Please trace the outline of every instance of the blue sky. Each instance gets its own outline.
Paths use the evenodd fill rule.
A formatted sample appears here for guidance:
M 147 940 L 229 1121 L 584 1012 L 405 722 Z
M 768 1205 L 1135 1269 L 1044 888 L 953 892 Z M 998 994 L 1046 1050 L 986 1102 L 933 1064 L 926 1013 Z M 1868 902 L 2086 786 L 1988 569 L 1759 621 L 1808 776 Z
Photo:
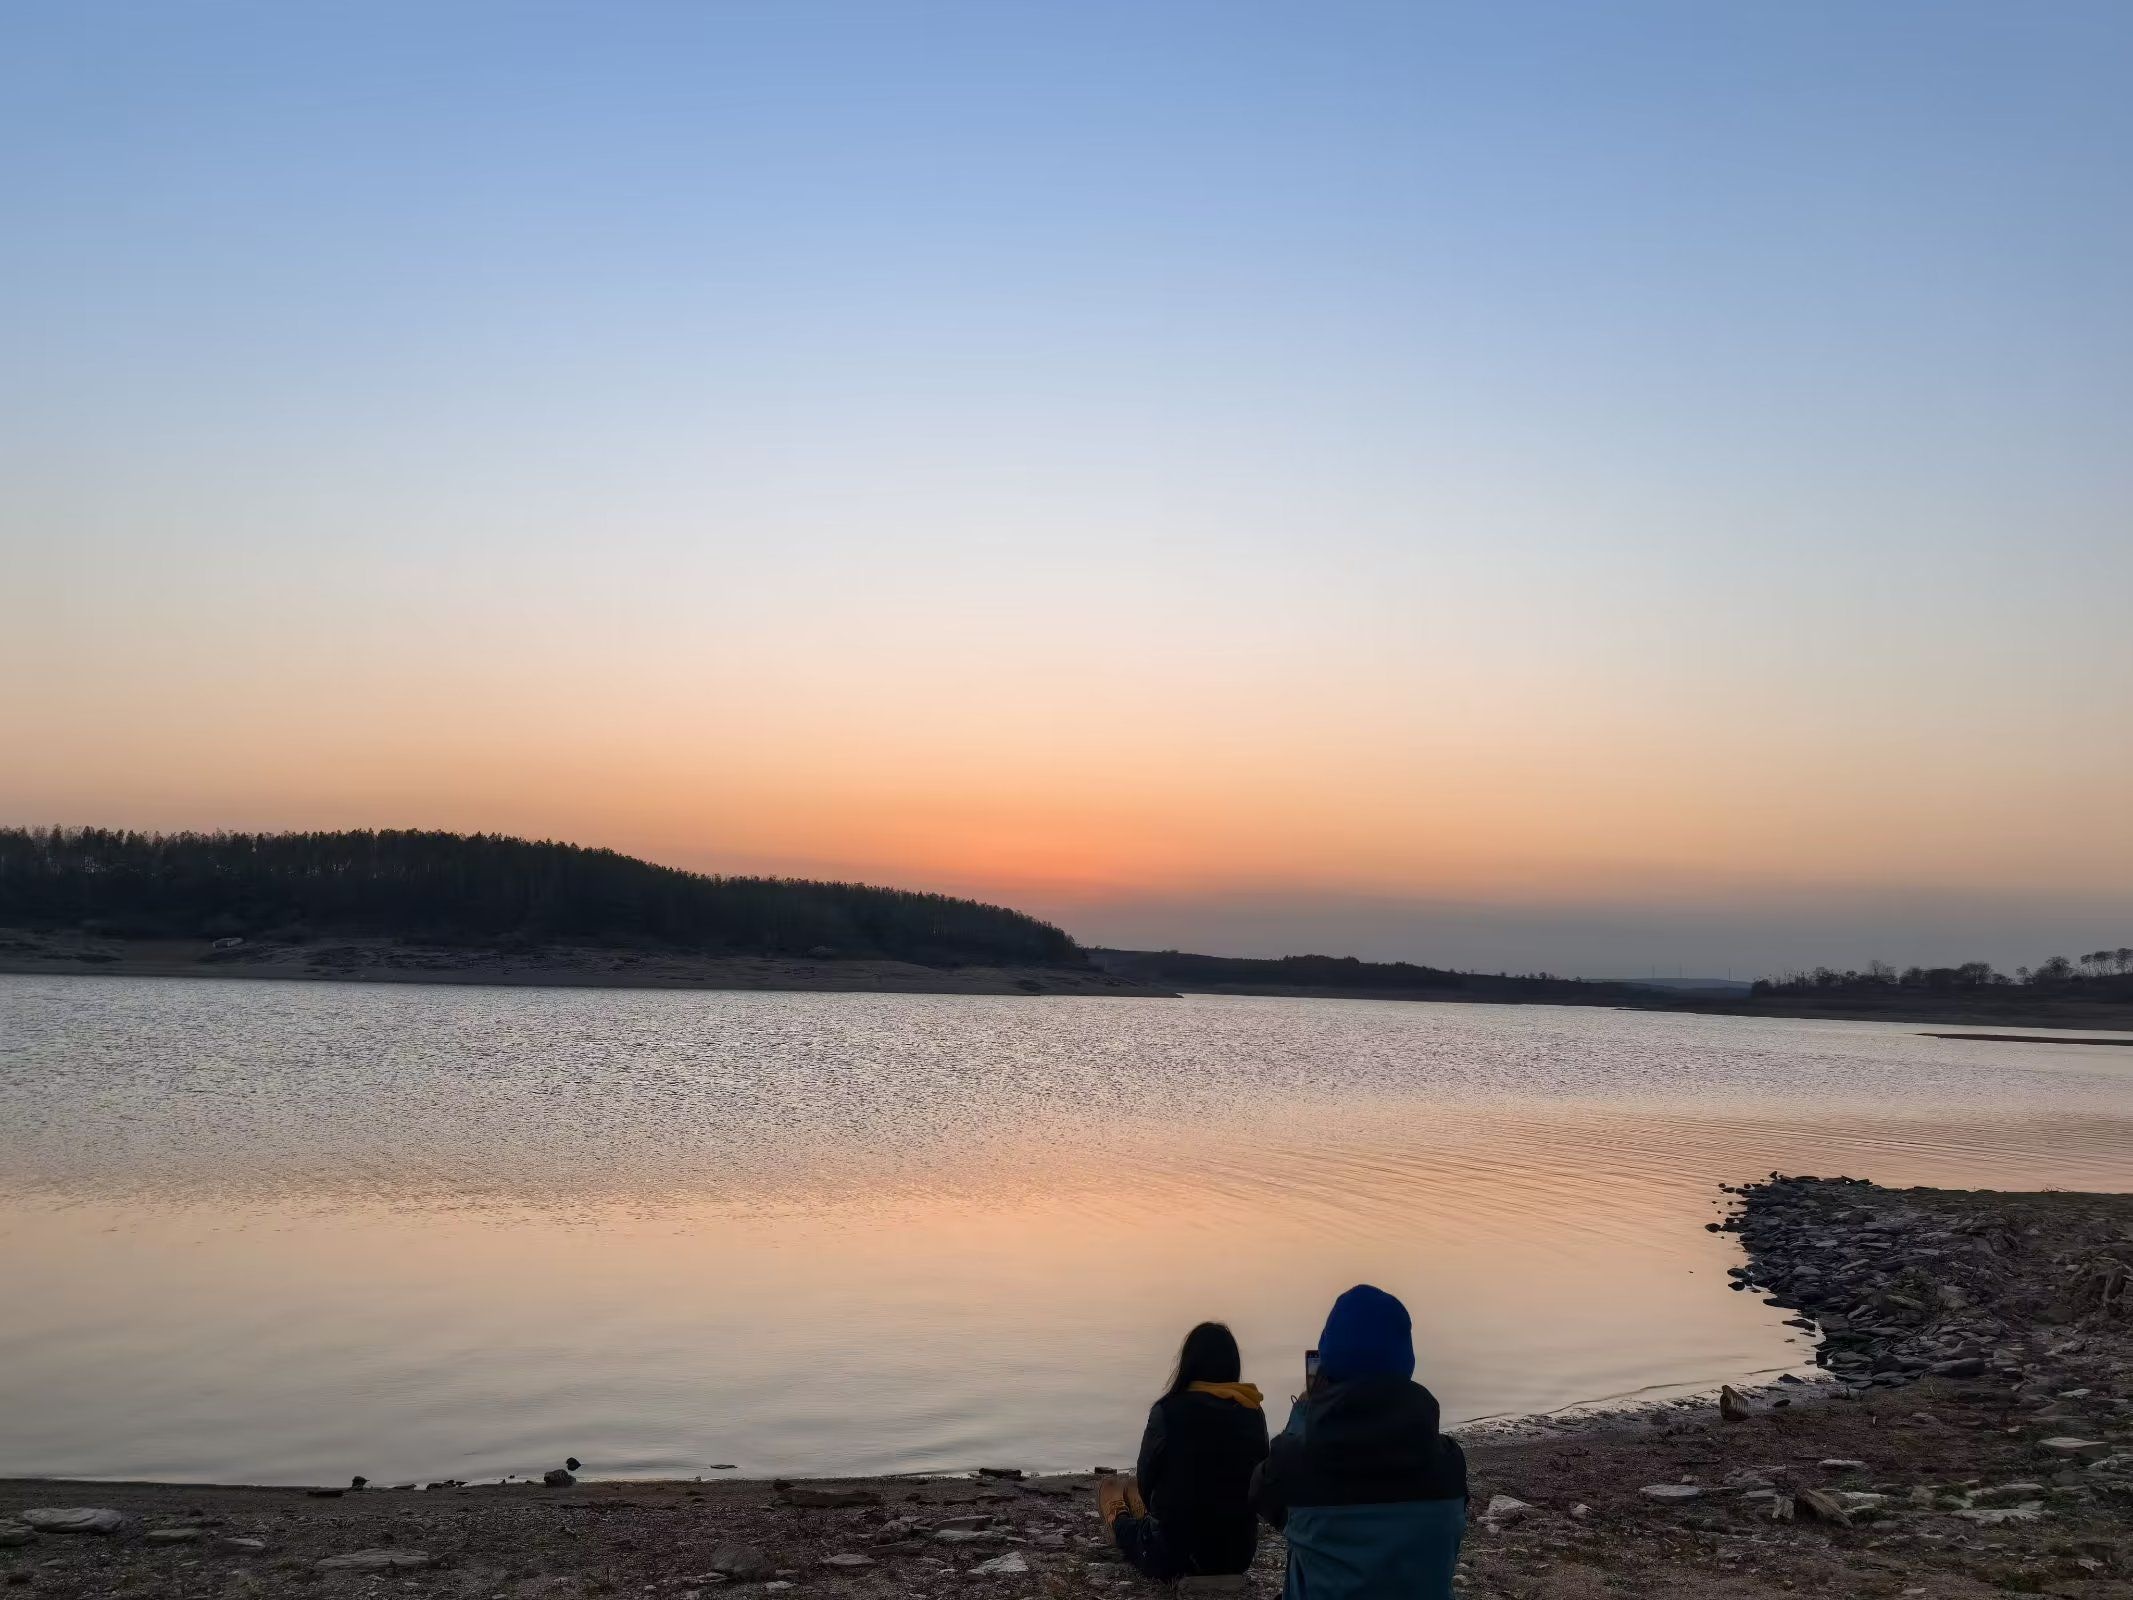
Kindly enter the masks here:
M 707 5 L 75 5 L 22 12 L 0 71 L 0 199 L 12 224 L 0 321 L 0 548 L 11 574 L 0 665 L 40 690 L 1 714 L 0 816 L 175 826 L 418 823 L 561 834 L 708 868 L 842 873 L 985 893 L 1046 909 L 1084 936 L 1263 950 L 1297 938 L 1375 953 L 1599 970 L 1706 953 L 1746 967 L 1820 958 L 1873 926 L 1877 951 L 1949 959 L 1950 896 L 2027 960 L 2030 937 L 2125 943 L 2129 843 L 2133 379 L 2133 12 L 2120 5 Z

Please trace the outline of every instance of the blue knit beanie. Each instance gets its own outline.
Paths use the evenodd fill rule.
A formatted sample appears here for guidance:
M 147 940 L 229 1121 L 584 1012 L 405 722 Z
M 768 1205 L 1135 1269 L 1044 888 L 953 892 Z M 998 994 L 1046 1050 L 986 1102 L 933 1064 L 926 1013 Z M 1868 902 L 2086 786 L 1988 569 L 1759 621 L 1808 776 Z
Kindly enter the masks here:
M 1326 1381 L 1335 1383 L 1376 1376 L 1396 1376 L 1411 1380 L 1415 1366 L 1410 1317 L 1399 1299 L 1370 1285 L 1359 1285 L 1343 1293 L 1334 1304 L 1319 1341 L 1319 1371 Z

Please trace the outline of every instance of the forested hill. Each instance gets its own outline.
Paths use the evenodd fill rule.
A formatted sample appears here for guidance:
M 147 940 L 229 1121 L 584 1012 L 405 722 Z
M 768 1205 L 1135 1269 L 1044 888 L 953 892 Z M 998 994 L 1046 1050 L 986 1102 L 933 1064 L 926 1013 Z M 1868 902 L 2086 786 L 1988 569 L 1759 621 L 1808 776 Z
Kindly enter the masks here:
M 1216 992 L 1384 994 L 1389 997 L 1487 1000 L 1524 999 L 1596 1004 L 1637 1002 L 1637 990 L 1622 984 L 1565 979 L 1546 974 L 1485 974 L 1433 968 L 1406 962 L 1365 962 L 1353 957 L 1300 955 L 1277 958 L 1235 958 L 1176 951 L 1134 951 L 1097 948 L 1088 953 L 1102 970 L 1141 982 Z
M 1017 911 L 951 897 L 837 882 L 709 876 L 651 864 L 613 851 L 491 835 L 402 830 L 260 834 L 159 834 L 91 829 L 0 829 L 0 926 L 76 930 L 122 938 L 381 936 L 428 944 L 492 946 L 551 942 L 642 945 L 716 954 L 877 958 L 935 965 L 1086 966 L 1084 953 L 1064 931 Z

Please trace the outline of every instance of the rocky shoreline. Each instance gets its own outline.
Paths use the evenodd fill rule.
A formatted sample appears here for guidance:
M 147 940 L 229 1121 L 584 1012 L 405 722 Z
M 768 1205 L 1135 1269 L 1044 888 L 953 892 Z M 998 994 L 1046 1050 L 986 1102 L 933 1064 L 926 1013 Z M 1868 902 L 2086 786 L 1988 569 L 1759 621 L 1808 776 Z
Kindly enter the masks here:
M 1523 1437 L 1470 1439 L 1475 1515 L 1459 1582 L 1463 1595 L 1504 1600 L 1844 1596 L 1961 1600 L 2018 1593 L 2101 1600 L 2133 1592 L 2133 1196 L 1892 1191 L 1858 1181 L 1776 1177 L 1730 1191 L 1737 1209 L 1712 1227 L 1738 1235 L 1748 1255 L 1732 1282 L 1800 1314 L 1829 1378 L 1603 1419 L 1538 1425 Z M 547 1483 L 309 1490 L 0 1481 L 0 1577 L 12 1592 L 65 1600 L 381 1594 L 547 1600 L 624 1594 L 702 1600 L 716 1589 L 796 1600 L 1127 1596 L 1143 1588 L 1111 1555 L 1096 1530 L 1089 1477 L 1035 1478 L 1000 1469 L 974 1477 L 807 1483 L 578 1483 L 559 1469 Z M 1279 1593 L 1282 1550 L 1270 1535 L 1249 1585 L 1262 1598 Z

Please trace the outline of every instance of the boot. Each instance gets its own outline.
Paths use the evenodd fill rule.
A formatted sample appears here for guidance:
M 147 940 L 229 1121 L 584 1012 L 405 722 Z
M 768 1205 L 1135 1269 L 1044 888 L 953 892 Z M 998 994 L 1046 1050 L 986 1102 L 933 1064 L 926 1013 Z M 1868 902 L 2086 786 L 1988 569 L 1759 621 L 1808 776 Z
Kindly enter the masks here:
M 1117 1518 L 1129 1510 L 1129 1485 L 1116 1475 L 1106 1474 L 1098 1479 L 1096 1486 L 1099 1515 L 1107 1532 L 1111 1531 Z

